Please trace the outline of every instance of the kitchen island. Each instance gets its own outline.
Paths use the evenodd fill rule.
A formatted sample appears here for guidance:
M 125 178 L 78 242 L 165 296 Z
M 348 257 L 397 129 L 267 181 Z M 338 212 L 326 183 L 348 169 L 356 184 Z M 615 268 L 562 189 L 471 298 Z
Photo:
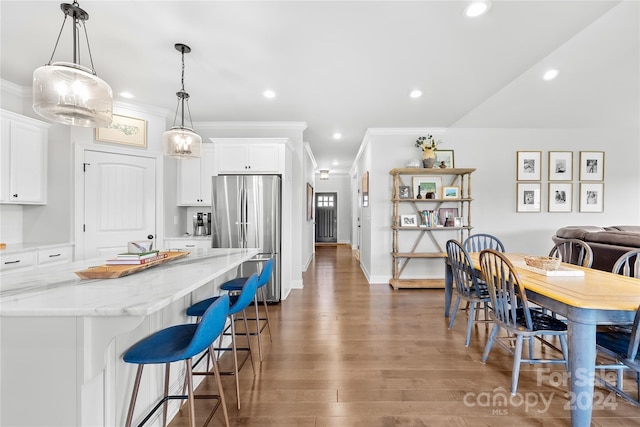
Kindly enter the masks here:
M 196 249 L 184 258 L 156 266 L 141 272 L 117 279 L 81 280 L 74 272 L 105 263 L 100 260 L 76 262 L 22 273 L 2 274 L 0 289 L 0 426 L 112 426 L 123 425 L 130 396 L 135 368 L 122 362 L 122 355 L 130 345 L 164 327 L 190 321 L 184 314 L 185 308 L 195 301 L 219 294 L 219 284 L 235 276 L 237 267 L 258 253 L 257 249 Z M 161 369 L 148 369 L 146 373 L 136 409 L 136 418 L 150 407 L 156 397 L 162 393 Z M 175 368 L 172 373 L 172 388 L 180 388 L 182 372 Z

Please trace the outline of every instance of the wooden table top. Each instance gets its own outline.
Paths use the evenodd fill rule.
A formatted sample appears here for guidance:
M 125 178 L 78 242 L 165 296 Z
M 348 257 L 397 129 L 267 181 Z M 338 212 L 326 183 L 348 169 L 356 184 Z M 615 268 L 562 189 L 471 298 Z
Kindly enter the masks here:
M 588 309 L 611 310 L 622 310 L 629 311 L 636 310 L 640 304 L 640 279 L 632 278 L 590 268 L 586 268 L 564 263 L 562 265 L 573 269 L 585 271 L 583 276 L 548 276 L 519 267 L 518 264 L 523 264 L 525 254 L 511 253 L 506 253 L 507 257 L 517 270 L 521 284 L 526 288 L 571 306 Z M 469 254 L 476 269 L 480 271 L 479 252 Z

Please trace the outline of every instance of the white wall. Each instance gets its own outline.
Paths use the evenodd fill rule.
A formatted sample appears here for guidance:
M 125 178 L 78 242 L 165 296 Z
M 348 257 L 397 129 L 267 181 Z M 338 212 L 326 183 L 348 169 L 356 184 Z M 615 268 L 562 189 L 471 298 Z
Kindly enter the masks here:
M 317 166 L 315 159 L 308 143 L 304 143 L 305 150 L 303 154 L 303 161 L 302 165 L 303 173 L 303 177 L 301 181 L 301 189 L 304 195 L 303 198 L 302 211 L 300 212 L 301 222 L 301 234 L 299 238 L 301 245 L 300 249 L 301 257 L 301 267 L 302 271 L 306 271 L 313 257 L 315 250 L 315 211 L 313 214 L 313 220 L 307 220 L 307 184 L 310 184 L 314 189 L 314 195 L 317 190 L 317 182 L 315 179 L 315 170 Z M 312 208 L 314 203 L 312 199 Z
M 558 228 L 567 225 L 597 225 L 640 224 L 640 170 L 637 166 L 640 156 L 639 129 L 449 129 L 442 135 L 444 143 L 438 148 L 454 150 L 456 167 L 477 168 L 472 177 L 472 223 L 474 233 L 488 233 L 497 235 L 509 251 L 537 254 L 547 254 L 551 245 L 551 237 Z M 371 224 L 361 230 L 370 237 L 371 254 L 360 261 L 369 271 L 370 283 L 387 283 L 391 275 L 391 236 L 390 227 L 392 208 L 390 200 L 392 182 L 389 169 L 405 166 L 408 160 L 418 158 L 420 154 L 413 145 L 416 137 L 429 132 L 416 133 L 415 129 L 398 129 L 377 132 L 370 130 L 367 136 L 368 140 L 362 158 L 355 163 L 360 175 L 363 168 L 368 167 L 370 172 L 370 202 Z M 578 158 L 581 151 L 605 151 L 604 213 L 578 213 Z M 573 213 L 547 213 L 548 176 L 547 165 L 548 151 L 572 151 L 574 155 L 574 190 Z M 543 166 L 542 175 L 542 213 L 516 213 L 516 151 L 542 151 Z M 436 261 L 426 265 L 431 260 L 417 260 L 426 264 L 421 267 L 407 270 L 407 279 L 412 273 L 427 277 L 443 277 L 442 263 Z M 364 160 L 369 152 L 371 156 L 370 162 Z
M 316 193 L 330 193 L 334 192 L 337 193 L 337 243 L 351 244 L 351 225 L 352 221 L 351 202 L 351 181 L 349 175 L 343 174 L 335 174 L 331 173 L 328 180 L 320 180 L 318 174 L 316 174 Z

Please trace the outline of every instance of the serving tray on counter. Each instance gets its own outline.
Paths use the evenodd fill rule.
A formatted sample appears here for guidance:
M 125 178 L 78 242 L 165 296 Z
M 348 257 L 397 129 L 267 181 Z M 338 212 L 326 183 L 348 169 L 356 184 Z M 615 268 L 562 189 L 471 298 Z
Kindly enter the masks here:
M 584 271 L 567 267 L 562 265 L 556 270 L 546 270 L 527 265 L 524 261 L 518 262 L 517 261 L 512 264 L 519 268 L 520 268 L 549 277 L 570 277 L 583 276 L 585 275 Z
M 82 279 L 111 279 L 118 278 L 130 275 L 164 263 L 170 262 L 187 256 L 191 252 L 185 251 L 162 251 L 158 254 L 166 255 L 166 257 L 143 264 L 135 265 L 104 265 L 89 267 L 87 269 L 74 272 Z

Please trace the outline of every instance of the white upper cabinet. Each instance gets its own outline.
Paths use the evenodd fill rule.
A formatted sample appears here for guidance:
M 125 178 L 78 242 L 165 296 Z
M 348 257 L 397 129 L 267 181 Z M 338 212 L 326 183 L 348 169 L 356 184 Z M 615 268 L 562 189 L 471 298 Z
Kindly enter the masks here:
M 212 144 L 203 144 L 202 149 L 202 156 L 198 159 L 182 159 L 178 160 L 178 181 L 177 185 L 178 191 L 177 200 L 179 206 L 209 206 L 211 203 L 211 187 L 212 177 L 214 173 L 214 150 Z
M 13 204 L 47 204 L 47 162 L 48 124 L 17 114 L 0 109 L 1 124 L 0 159 L 1 170 L 0 175 L 0 203 Z
M 239 138 L 235 139 L 217 138 L 210 139 L 214 144 L 216 148 L 216 158 L 217 174 L 280 174 L 284 172 L 284 163 L 285 143 L 288 139 L 274 138 Z

